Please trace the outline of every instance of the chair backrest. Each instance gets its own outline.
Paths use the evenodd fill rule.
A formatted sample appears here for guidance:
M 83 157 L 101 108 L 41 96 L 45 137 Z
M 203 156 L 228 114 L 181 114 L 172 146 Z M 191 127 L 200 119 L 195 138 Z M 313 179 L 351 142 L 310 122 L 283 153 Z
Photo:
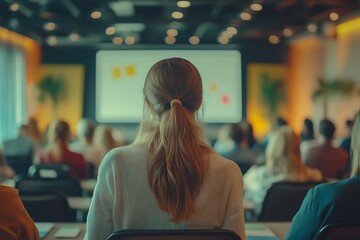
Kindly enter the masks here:
M 65 195 L 66 196 L 82 196 L 82 189 L 78 180 L 70 178 L 60 179 L 39 179 L 23 178 L 25 179 L 21 179 L 16 182 L 15 187 L 21 191 L 56 191 L 61 193 Z
M 359 240 L 360 238 L 360 224 L 329 224 L 320 229 L 315 239 L 318 240 Z
M 28 170 L 32 163 L 32 159 L 31 156 L 5 156 L 7 163 L 16 173 L 18 175 L 26 176 L 28 172 Z
M 67 200 L 65 196 L 57 192 L 31 192 L 19 191 L 19 195 L 25 208 L 31 217 L 35 222 L 76 222 L 76 211 L 71 209 L 68 204 Z
M 28 171 L 28 177 L 31 178 L 69 178 L 69 173 L 70 169 L 69 165 L 65 164 L 33 164 L 35 165 L 31 165 Z
M 261 211 L 258 217 L 258 221 L 262 222 L 281 221 L 291 221 L 293 217 L 299 209 L 301 205 L 303 200 L 309 189 L 322 182 L 291 182 L 281 181 L 273 184 L 268 190 L 265 196 L 262 207 Z
M 121 230 L 114 233 L 109 236 L 106 240 L 240 240 L 240 237 L 235 233 L 233 231 L 221 229 L 193 229 L 175 230 L 153 229 L 135 229 L 133 230 Z

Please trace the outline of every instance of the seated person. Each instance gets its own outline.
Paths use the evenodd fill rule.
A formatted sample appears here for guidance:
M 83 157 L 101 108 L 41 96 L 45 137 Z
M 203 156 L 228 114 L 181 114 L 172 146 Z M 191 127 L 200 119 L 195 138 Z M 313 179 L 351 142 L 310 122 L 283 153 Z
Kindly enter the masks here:
M 196 114 L 202 103 L 202 84 L 201 77 L 197 69 L 187 60 L 179 58 L 171 58 L 157 62 L 148 72 L 144 85 L 144 115 L 135 141 L 130 145 L 113 149 L 105 157 L 100 166 L 98 178 L 88 215 L 85 239 L 106 239 L 112 232 L 124 229 L 178 229 L 201 228 L 214 229 L 218 228 L 231 230 L 245 240 L 244 215 L 241 171 L 235 163 L 222 157 L 216 153 L 212 149 L 205 141 L 199 124 L 196 120 Z
M 244 176 L 244 198 L 254 203 L 256 207 L 256 212 L 260 213 L 263 201 L 267 191 L 273 183 L 281 181 L 306 182 L 307 181 L 321 181 L 322 177 L 321 172 L 316 169 L 305 167 L 300 158 L 300 137 L 294 133 L 292 129 L 288 126 L 282 126 L 272 132 L 269 138 L 269 143 L 265 153 L 266 161 L 264 166 L 252 166 Z
M 39 240 L 39 234 L 37 229 L 33 221 L 22 204 L 21 200 L 18 195 L 17 191 L 13 188 L 5 186 L 0 184 L 0 234 L 0 239 L 5 240 L 15 240 L 19 239 L 34 240 Z
M 238 125 L 240 124 L 232 124 L 230 128 L 230 134 L 229 132 L 230 137 L 234 143 L 235 143 L 234 148 L 227 152 L 222 153 L 221 155 L 226 158 L 232 160 L 236 163 L 237 163 L 241 170 L 244 175 L 250 167 L 254 164 L 256 163 L 256 159 L 257 157 L 254 152 L 253 152 L 249 149 L 249 145 L 247 139 L 246 132 Z
M 310 145 L 303 149 L 302 156 L 305 164 L 309 167 L 316 168 L 320 170 L 324 178 L 341 178 L 344 173 L 348 159 L 348 155 L 346 151 L 337 147 L 333 146 L 332 141 L 335 131 L 335 125 L 329 120 L 325 119 L 320 122 L 320 130 L 321 138 L 317 142 L 309 143 Z
M 350 224 L 360 223 L 360 209 L 359 205 L 360 199 L 360 115 L 358 114 L 355 121 L 352 133 L 351 144 L 352 155 L 351 160 L 352 162 L 351 177 L 337 182 L 321 184 L 315 187 L 308 192 L 299 210 L 293 219 L 287 235 L 287 239 L 292 240 L 296 240 L 313 239 L 321 228 L 328 224 L 337 223 L 352 223 Z
M 94 168 L 95 172 L 91 173 L 91 175 L 97 176 L 97 170 L 101 162 L 103 156 L 102 156 L 100 151 L 96 148 L 93 140 L 94 138 L 95 123 L 89 119 L 82 119 L 78 122 L 77 127 L 77 141 L 71 143 L 69 148 L 72 151 L 82 154 L 87 162 L 93 165 L 95 169 Z
M 0 147 L 0 182 L 2 182 L 7 179 L 13 178 L 15 175 L 15 173 L 12 168 L 8 166 L 4 156 L 2 152 L 1 145 Z
M 87 166 L 86 162 L 84 158 L 81 154 L 70 151 L 68 147 L 68 143 L 70 138 L 70 130 L 69 125 L 65 121 L 59 120 L 54 120 L 50 125 L 48 131 L 48 138 L 49 142 L 44 149 L 40 151 L 37 157 L 37 162 L 44 164 L 65 164 L 69 165 L 70 169 L 70 175 L 75 178 L 87 178 Z

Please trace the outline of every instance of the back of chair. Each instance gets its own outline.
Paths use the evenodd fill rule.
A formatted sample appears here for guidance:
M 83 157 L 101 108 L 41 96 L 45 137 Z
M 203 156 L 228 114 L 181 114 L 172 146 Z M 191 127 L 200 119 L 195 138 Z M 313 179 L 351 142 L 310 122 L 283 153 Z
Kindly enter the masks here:
M 69 174 L 70 168 L 67 164 L 35 164 L 31 166 L 30 167 L 28 171 L 28 177 L 33 178 L 69 178 Z
M 136 229 L 134 230 L 124 230 L 118 231 L 110 235 L 106 240 L 240 240 L 240 237 L 235 233 L 229 230 L 217 229 L 197 229 L 175 230 L 153 229 Z
M 31 192 L 19 191 L 19 195 L 25 208 L 31 217 L 35 222 L 76 222 L 76 211 L 71 209 L 68 204 L 67 200 L 65 196 L 59 193 L 55 192 Z
M 286 182 L 284 181 L 275 183 L 269 188 L 264 199 L 261 211 L 257 221 L 263 222 L 280 221 L 291 221 L 293 217 L 299 209 L 301 205 L 303 200 L 309 189 L 322 182 L 304 182 L 300 183 L 296 182 Z
M 32 163 L 32 159 L 31 156 L 5 156 L 7 163 L 16 173 L 18 175 L 26 176 L 28 172 L 28 170 Z
M 38 191 L 57 191 L 65 195 L 66 196 L 82 196 L 82 189 L 78 180 L 70 178 L 60 179 L 41 179 L 24 178 L 16 182 L 15 187 L 19 189 L 19 191 L 27 191 L 25 192 L 33 191 L 37 192 Z
M 319 231 L 319 232 L 316 238 L 314 239 L 319 240 L 359 240 L 360 238 L 360 224 L 330 224 L 325 226 Z

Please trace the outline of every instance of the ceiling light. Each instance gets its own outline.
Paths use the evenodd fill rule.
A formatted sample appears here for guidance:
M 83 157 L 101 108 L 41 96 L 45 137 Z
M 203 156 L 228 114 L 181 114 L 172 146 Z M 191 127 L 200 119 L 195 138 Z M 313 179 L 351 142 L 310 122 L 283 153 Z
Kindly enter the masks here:
M 102 14 L 100 11 L 93 11 L 91 14 L 91 18 L 96 19 L 97 19 L 101 18 Z
M 9 7 L 10 10 L 14 12 L 18 11 L 20 9 L 20 5 L 17 3 L 12 3 Z
M 339 14 L 338 14 L 334 12 L 333 12 L 331 13 L 330 13 L 329 17 L 331 21 L 337 21 L 339 18 Z
M 312 23 L 310 24 L 308 24 L 307 29 L 308 31 L 313 33 L 317 31 L 318 27 L 316 24 Z
M 240 18 L 245 21 L 248 21 L 252 19 L 252 18 L 251 14 L 250 14 L 246 12 L 242 12 L 240 15 Z
M 112 40 L 112 42 L 116 45 L 121 45 L 123 41 L 124 40 L 120 37 L 114 37 Z
M 167 35 L 170 36 L 176 37 L 178 35 L 178 31 L 175 29 L 168 29 L 167 31 Z
M 261 11 L 263 7 L 262 6 L 261 4 L 257 4 L 255 3 L 250 5 L 250 9 L 254 11 Z
M 44 30 L 51 31 L 55 30 L 56 28 L 56 24 L 52 22 L 47 22 L 49 23 L 45 23 L 43 26 Z
M 176 11 L 172 13 L 171 16 L 175 19 L 180 19 L 184 17 L 182 16 L 184 16 L 182 12 Z
M 135 43 L 135 37 L 131 36 L 129 36 L 125 38 L 125 42 L 127 45 L 131 45 Z
M 114 35 L 116 31 L 117 30 L 113 27 L 108 27 L 108 29 L 107 27 L 105 31 L 106 35 Z
M 177 6 L 181 8 L 185 8 L 190 7 L 191 3 L 188 1 L 178 1 L 177 4 Z
M 165 38 L 165 43 L 171 45 L 169 44 L 174 44 L 176 42 L 176 38 L 172 36 L 168 36 L 166 37 Z
M 227 44 L 228 44 L 229 40 L 230 39 L 225 36 L 220 36 L 218 39 L 218 41 L 219 43 L 224 45 Z
M 293 34 L 293 30 L 289 28 L 284 28 L 283 33 L 285 37 L 291 37 Z
M 226 32 L 232 35 L 236 35 L 238 31 L 237 30 L 235 27 L 228 27 L 226 30 Z
M 274 35 L 270 35 L 268 40 L 270 40 L 268 41 L 272 44 L 278 44 L 280 42 L 280 38 L 278 36 Z
M 58 40 L 56 36 L 49 36 L 46 41 L 48 45 L 53 46 L 55 46 L 58 42 Z
M 223 33 L 222 31 L 220 35 L 222 36 L 226 36 L 225 37 L 230 39 L 231 38 L 234 36 L 227 31 L 223 31 Z
M 200 42 L 200 41 L 199 37 L 195 36 L 193 36 L 189 38 L 189 40 L 190 44 L 195 45 L 199 44 Z
M 76 33 L 71 33 L 70 35 L 69 33 L 69 38 L 70 40 L 76 42 L 74 41 L 79 41 L 80 37 L 80 35 Z

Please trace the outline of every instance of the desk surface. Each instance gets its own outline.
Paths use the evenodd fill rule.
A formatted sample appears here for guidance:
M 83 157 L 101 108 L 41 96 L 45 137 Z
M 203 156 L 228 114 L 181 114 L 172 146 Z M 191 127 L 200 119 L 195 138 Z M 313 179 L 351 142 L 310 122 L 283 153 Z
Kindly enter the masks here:
M 61 227 L 70 228 L 74 227 L 80 229 L 80 232 L 78 236 L 74 238 L 67 238 L 65 239 L 74 240 L 78 240 L 83 239 L 85 234 L 86 224 L 84 223 L 54 223 L 54 226 L 45 237 L 44 240 L 63 239 L 65 238 L 56 238 L 55 235 L 59 230 Z M 267 223 L 261 223 L 268 227 L 277 236 L 279 240 L 284 240 L 290 224 L 289 222 L 271 222 Z M 258 224 L 260 223 L 246 223 L 246 225 L 251 225 Z

